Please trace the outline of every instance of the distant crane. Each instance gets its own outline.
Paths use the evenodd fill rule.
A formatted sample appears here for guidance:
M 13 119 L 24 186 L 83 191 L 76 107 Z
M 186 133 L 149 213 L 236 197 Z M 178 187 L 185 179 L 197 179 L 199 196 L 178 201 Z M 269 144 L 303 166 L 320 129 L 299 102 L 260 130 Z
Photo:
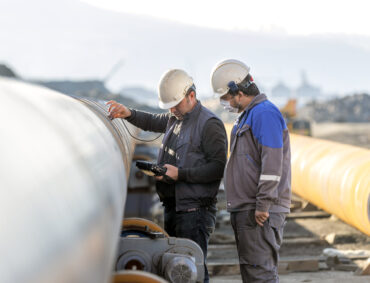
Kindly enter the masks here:
M 107 81 L 111 79 L 114 74 L 124 65 L 124 59 L 120 59 L 117 63 L 113 65 L 113 66 L 103 80 L 104 85 L 106 85 Z

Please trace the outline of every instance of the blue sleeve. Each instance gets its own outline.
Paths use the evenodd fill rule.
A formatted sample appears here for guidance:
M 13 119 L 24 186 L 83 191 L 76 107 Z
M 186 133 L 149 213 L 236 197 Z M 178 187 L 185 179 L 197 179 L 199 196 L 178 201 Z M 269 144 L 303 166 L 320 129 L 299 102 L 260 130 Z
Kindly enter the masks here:
M 283 148 L 283 131 L 285 128 L 285 124 L 281 115 L 272 111 L 260 111 L 262 112 L 255 113 L 252 125 L 252 130 L 253 134 L 260 144 L 272 148 Z

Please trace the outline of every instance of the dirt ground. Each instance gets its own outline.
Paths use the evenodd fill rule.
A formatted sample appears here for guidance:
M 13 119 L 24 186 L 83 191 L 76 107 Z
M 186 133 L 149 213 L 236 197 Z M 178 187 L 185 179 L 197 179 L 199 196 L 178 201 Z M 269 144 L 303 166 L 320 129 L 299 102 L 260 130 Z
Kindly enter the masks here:
M 364 234 L 333 216 L 328 216 L 321 218 L 288 218 L 284 233 L 284 242 L 281 248 L 280 256 L 282 261 L 307 260 L 314 259 L 319 261 L 319 270 L 311 272 L 292 272 L 280 275 L 280 282 L 366 282 L 370 282 L 370 276 L 361 276 L 355 275 L 353 271 L 342 271 L 330 269 L 326 264 L 323 253 L 324 249 L 330 248 L 342 251 L 364 251 L 370 253 L 370 238 Z M 228 223 L 226 217 L 224 217 L 224 222 L 219 226 L 211 237 L 208 258 L 208 265 L 216 265 L 227 264 L 230 268 L 225 268 L 223 272 L 215 275 L 211 275 L 211 282 L 218 283 L 233 283 L 242 282 L 237 266 L 238 262 L 237 250 L 233 238 L 233 232 L 231 227 Z M 324 238 L 334 232 L 338 235 L 338 239 L 334 243 L 330 244 Z M 352 260 L 351 263 L 361 267 L 366 263 L 366 257 L 359 260 Z
M 318 273 L 310 272 L 304 272 L 285 275 L 280 275 L 280 283 L 285 283 L 308 282 L 313 282 L 336 283 L 343 283 L 347 282 L 356 283 L 361 283 L 370 282 L 369 276 L 364 277 L 356 276 L 348 272 L 342 271 L 329 271 L 325 272 L 316 272 Z M 216 278 L 211 278 L 210 281 L 212 283 L 242 283 L 241 277 L 238 275 L 231 275 L 229 276 L 219 276 Z

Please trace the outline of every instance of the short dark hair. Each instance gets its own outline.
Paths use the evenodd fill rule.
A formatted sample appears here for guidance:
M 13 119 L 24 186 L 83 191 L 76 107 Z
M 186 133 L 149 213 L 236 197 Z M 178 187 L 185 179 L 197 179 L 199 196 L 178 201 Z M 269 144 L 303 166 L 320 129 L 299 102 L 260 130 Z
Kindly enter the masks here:
M 252 78 L 250 74 L 248 74 L 246 78 L 241 82 L 238 84 L 239 90 L 243 92 L 244 95 L 249 96 L 256 96 L 261 93 L 260 92 L 256 84 L 254 83 Z
M 194 84 L 188 89 L 188 90 L 185 96 L 186 97 L 188 97 L 193 90 L 194 92 L 196 97 L 196 88 Z

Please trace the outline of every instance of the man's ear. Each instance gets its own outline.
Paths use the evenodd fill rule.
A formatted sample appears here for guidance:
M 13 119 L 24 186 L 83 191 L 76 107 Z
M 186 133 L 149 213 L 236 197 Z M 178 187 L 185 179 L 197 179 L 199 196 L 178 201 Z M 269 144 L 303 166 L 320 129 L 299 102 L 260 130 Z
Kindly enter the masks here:
M 195 98 L 195 92 L 193 91 L 191 91 L 189 95 L 191 98 Z

